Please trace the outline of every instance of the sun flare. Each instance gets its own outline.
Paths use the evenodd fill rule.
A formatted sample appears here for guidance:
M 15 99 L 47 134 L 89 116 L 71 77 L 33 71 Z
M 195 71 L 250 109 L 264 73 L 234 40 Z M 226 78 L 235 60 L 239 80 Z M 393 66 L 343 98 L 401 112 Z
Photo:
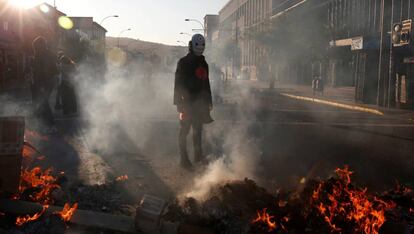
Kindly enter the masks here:
M 7 0 L 10 4 L 16 6 L 24 8 L 29 8 L 35 6 L 37 4 L 41 3 L 41 1 L 35 0 Z

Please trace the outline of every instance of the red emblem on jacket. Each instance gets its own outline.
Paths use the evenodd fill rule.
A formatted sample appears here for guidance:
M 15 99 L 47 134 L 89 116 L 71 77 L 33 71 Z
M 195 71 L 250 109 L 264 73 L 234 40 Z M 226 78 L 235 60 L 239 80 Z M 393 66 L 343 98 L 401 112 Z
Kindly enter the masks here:
M 198 67 L 196 70 L 196 74 L 197 78 L 202 80 L 206 80 L 208 79 L 207 70 L 203 67 Z

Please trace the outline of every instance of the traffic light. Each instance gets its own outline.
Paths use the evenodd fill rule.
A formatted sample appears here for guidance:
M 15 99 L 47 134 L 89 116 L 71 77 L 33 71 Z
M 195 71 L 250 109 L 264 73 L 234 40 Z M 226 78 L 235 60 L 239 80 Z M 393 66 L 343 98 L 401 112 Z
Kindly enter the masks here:
M 397 46 L 402 46 L 410 44 L 411 40 L 412 20 L 410 19 L 406 20 L 405 20 L 400 23 L 397 23 L 393 25 L 392 36 L 392 42 L 394 46 L 399 47 Z
M 402 25 L 401 23 L 398 23 L 394 24 L 392 32 L 392 43 L 394 46 L 398 46 L 399 45 L 401 40 Z

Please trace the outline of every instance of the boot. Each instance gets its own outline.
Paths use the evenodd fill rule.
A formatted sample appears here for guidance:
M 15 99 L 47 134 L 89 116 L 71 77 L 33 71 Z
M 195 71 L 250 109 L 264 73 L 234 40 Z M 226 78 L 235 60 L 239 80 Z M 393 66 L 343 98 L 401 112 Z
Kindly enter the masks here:
M 193 166 L 189 159 L 187 158 L 189 157 L 183 157 L 182 155 L 180 162 L 180 166 L 185 169 L 190 170 L 192 170 Z

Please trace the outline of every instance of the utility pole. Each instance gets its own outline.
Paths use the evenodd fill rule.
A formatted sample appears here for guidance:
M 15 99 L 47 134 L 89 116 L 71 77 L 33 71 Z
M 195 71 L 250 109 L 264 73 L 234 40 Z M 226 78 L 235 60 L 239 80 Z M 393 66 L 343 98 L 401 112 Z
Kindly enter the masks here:
M 236 50 L 238 47 L 238 15 L 240 0 L 237 0 L 237 6 L 235 16 L 236 20 L 235 23 L 235 48 L 233 50 L 232 67 L 232 76 L 234 80 L 235 78 L 235 68 Z
M 376 103 L 379 107 L 381 103 L 381 85 L 383 78 L 382 79 L 383 73 L 383 65 L 385 64 L 383 60 L 383 55 L 385 48 L 385 32 L 384 28 L 385 8 L 385 0 L 381 0 L 381 6 L 380 11 L 381 9 L 380 16 L 380 48 L 379 59 L 377 87 L 377 92 Z
M 391 26 L 390 45 L 389 68 L 388 84 L 387 107 L 390 108 L 391 100 L 391 89 L 392 81 L 394 74 L 394 64 L 393 45 L 392 34 L 393 30 L 394 18 L 394 0 L 392 0 L 391 3 L 391 18 L 390 22 Z

